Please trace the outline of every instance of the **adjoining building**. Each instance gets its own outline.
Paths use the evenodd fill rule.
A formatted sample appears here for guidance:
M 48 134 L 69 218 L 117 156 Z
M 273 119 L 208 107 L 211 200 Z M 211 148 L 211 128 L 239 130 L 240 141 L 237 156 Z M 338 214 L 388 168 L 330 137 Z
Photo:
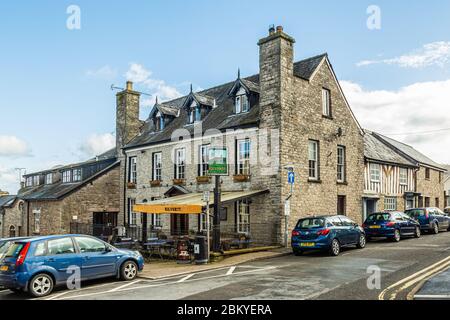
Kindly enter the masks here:
M 2 193 L 0 196 L 0 238 L 11 237 L 17 236 L 21 234 L 24 221 L 23 220 L 23 202 L 15 195 L 10 195 L 7 193 Z
M 113 230 L 117 225 L 117 218 L 119 210 L 119 163 L 116 156 L 116 150 L 114 149 L 87 161 L 54 168 L 47 170 L 24 175 L 25 182 L 23 187 L 19 192 L 18 197 L 24 201 L 23 207 L 25 219 L 24 230 L 19 235 L 41 235 L 75 233 L 86 233 L 101 237 L 106 239 L 112 235 Z
M 121 198 L 119 224 L 143 229 L 145 234 L 184 235 L 205 228 L 205 216 L 157 215 L 148 218 L 133 211 L 134 203 L 168 202 L 194 197 L 198 203 L 204 190 L 213 190 L 213 184 L 207 175 L 209 148 L 227 146 L 229 153 L 229 175 L 221 178 L 222 193 L 229 195 L 222 204 L 221 227 L 224 238 L 249 237 L 257 244 L 278 244 L 284 241 L 284 202 L 290 191 L 285 166 L 293 166 L 296 177 L 288 220 L 288 230 L 292 229 L 300 217 L 322 214 L 344 214 L 360 222 L 364 184 L 364 151 L 363 132 L 344 96 L 327 54 L 323 54 L 297 62 L 293 61 L 295 40 L 280 28 L 269 30 L 269 35 L 259 41 L 259 74 L 247 77 L 238 76 L 234 81 L 166 102 L 157 102 L 145 124 L 134 139 L 123 147 L 121 166 Z M 133 99 L 139 95 L 130 88 L 118 94 L 118 128 L 122 128 L 126 118 L 132 131 L 139 127 L 139 99 Z
M 371 132 L 366 130 L 364 138 L 365 144 L 365 187 L 363 205 L 364 217 L 376 211 L 387 210 L 405 210 L 416 207 L 433 207 L 444 208 L 444 175 L 446 168 L 438 164 L 410 146 L 377 133 Z

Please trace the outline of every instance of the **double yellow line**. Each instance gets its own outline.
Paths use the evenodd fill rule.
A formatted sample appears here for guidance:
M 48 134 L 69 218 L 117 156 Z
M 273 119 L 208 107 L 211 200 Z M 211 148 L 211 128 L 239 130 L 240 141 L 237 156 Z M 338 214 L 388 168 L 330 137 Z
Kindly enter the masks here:
M 446 269 L 450 266 L 450 256 L 428 267 L 397 282 L 383 290 L 378 297 L 380 301 L 381 300 L 395 300 L 398 294 L 403 291 L 423 281 L 425 281 L 435 274 Z M 410 292 L 406 298 L 410 300 L 413 299 L 414 293 Z M 388 294 L 391 290 L 392 292 Z

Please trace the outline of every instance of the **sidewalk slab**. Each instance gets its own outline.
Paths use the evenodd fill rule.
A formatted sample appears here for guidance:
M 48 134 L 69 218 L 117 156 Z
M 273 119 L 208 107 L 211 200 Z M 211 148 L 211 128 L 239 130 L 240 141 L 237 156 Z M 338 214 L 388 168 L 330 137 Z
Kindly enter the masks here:
M 426 281 L 422 287 L 414 296 L 414 300 L 431 299 L 450 299 L 450 268 L 434 276 Z
M 216 262 L 205 265 L 197 265 L 193 264 L 185 265 L 178 264 L 174 261 L 164 262 L 155 261 L 146 264 L 143 271 L 139 275 L 140 278 L 155 280 L 169 277 L 178 276 L 204 271 L 219 269 L 226 267 L 230 267 L 249 262 L 259 260 L 268 259 L 291 254 L 293 252 L 289 249 L 280 248 L 273 250 L 249 253 L 228 257 L 219 262 Z

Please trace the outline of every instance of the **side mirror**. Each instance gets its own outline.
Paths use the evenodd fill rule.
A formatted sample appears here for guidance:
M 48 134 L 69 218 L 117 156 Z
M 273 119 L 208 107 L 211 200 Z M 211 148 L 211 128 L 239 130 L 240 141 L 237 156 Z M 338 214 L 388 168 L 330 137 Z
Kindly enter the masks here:
M 112 248 L 110 246 L 106 246 L 105 249 L 105 253 L 108 253 L 112 251 Z

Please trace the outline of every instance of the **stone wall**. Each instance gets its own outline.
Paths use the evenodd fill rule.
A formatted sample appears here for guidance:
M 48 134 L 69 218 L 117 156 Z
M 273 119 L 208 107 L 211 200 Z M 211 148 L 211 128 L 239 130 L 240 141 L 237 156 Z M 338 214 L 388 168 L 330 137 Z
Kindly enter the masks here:
M 94 180 L 86 184 L 77 190 L 60 200 L 54 201 L 35 201 L 27 202 L 26 210 L 30 226 L 29 231 L 30 235 L 37 234 L 43 235 L 56 234 L 65 234 L 70 233 L 70 222 L 87 223 L 92 224 L 93 212 L 119 212 L 119 166 L 116 166 Z M 35 232 L 36 228 L 33 211 L 40 210 L 40 220 L 39 233 Z
M 2 224 L 0 230 L 0 237 L 8 237 L 13 234 L 10 232 L 14 229 L 14 236 L 18 236 L 23 235 L 23 231 L 24 223 L 22 213 L 23 202 L 20 200 L 16 200 L 12 207 L 7 207 L 3 209 L 3 215 L 1 215 L 2 219 Z
M 416 172 L 417 178 L 417 192 L 421 193 L 423 198 L 423 206 L 425 206 L 425 199 L 426 197 L 430 198 L 430 206 L 435 207 L 439 207 L 442 211 L 445 207 L 444 196 L 444 175 L 443 173 L 433 169 L 430 169 L 430 179 L 426 179 L 426 168 L 420 165 L 420 169 Z M 439 199 L 438 204 L 436 203 L 436 199 Z

